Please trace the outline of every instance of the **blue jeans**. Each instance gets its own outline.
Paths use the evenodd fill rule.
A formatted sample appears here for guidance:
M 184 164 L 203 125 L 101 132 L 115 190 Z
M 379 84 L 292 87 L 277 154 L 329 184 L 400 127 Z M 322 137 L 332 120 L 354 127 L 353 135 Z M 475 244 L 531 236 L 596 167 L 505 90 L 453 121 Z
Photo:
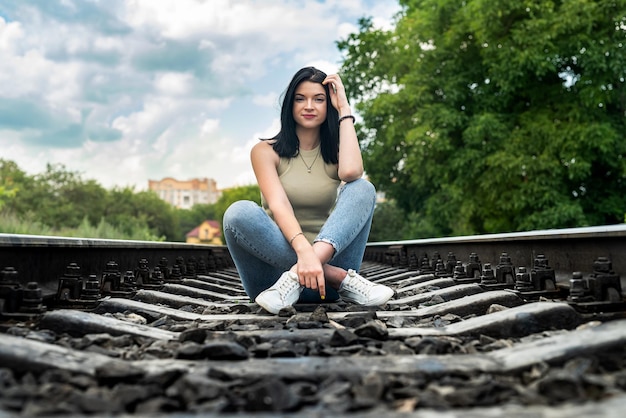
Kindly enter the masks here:
M 257 203 L 243 200 L 233 203 L 224 214 L 223 225 L 226 242 L 247 294 L 253 300 L 260 293 L 274 284 L 282 273 L 290 269 L 298 260 L 295 252 L 276 224 Z M 363 257 L 370 230 L 376 199 L 375 187 L 363 178 L 343 185 L 339 191 L 335 207 L 320 230 L 315 240 L 330 243 L 334 248 L 335 252 L 328 264 L 346 269 L 359 270 Z M 300 303 L 321 303 L 319 292 L 311 289 L 305 289 L 300 296 Z M 330 302 L 339 299 L 337 291 L 328 287 L 325 301 Z

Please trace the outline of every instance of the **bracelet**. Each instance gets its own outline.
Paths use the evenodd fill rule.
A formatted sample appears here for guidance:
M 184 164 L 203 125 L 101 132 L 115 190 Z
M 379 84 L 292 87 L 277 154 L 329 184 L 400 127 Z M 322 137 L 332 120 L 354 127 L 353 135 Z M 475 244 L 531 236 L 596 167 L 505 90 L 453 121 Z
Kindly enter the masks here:
M 298 237 L 300 235 L 304 235 L 304 233 L 303 232 L 299 232 L 297 233 L 290 239 L 289 244 L 291 245 L 297 236 Z
M 344 115 L 338 119 L 338 124 L 341 124 L 342 121 L 348 119 L 352 119 L 352 120 L 354 124 L 356 120 L 354 116 L 352 115 Z

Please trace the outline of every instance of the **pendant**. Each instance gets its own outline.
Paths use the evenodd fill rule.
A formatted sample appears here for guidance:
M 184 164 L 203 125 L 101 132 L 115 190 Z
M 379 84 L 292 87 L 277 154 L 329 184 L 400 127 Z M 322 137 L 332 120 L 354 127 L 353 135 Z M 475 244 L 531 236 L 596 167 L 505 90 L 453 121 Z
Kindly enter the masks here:
M 311 172 L 311 169 L 307 169 L 307 171 L 310 175 Z

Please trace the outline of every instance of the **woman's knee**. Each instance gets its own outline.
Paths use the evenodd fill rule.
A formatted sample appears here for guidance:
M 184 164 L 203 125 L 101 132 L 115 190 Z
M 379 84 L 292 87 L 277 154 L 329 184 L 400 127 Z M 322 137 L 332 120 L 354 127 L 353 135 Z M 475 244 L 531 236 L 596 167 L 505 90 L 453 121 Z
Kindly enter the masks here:
M 376 191 L 375 187 L 372 183 L 367 180 L 363 179 L 359 179 L 344 185 L 347 191 L 349 190 L 353 197 L 351 198 L 354 199 L 359 200 L 361 204 L 375 204 L 376 198 Z
M 258 204 L 255 202 L 247 200 L 241 200 L 233 203 L 228 207 L 223 216 L 223 225 L 225 229 L 235 227 L 242 221 L 246 221 L 250 219 L 254 211 L 257 211 L 259 208 Z
M 375 198 L 376 194 L 376 190 L 374 185 L 369 181 L 364 179 L 359 179 L 359 187 L 363 188 L 363 193 L 367 195 Z

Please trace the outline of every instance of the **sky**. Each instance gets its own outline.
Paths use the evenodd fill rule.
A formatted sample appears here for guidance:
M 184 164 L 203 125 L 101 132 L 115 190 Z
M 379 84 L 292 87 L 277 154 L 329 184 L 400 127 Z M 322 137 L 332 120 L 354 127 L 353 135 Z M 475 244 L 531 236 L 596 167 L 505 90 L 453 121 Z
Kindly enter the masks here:
M 358 31 L 358 19 L 371 16 L 376 27 L 389 28 L 400 8 L 396 0 L 327 0 L 323 1 L 259 0 L 1 0 L 0 5 L 0 159 L 15 161 L 20 169 L 31 175 L 45 172 L 47 164 L 62 165 L 69 171 L 79 173 L 83 180 L 94 180 L 106 188 L 131 187 L 138 191 L 147 189 L 148 181 L 171 177 L 181 180 L 206 177 L 215 179 L 219 189 L 255 184 L 249 158 L 250 149 L 259 139 L 274 136 L 279 130 L 280 97 L 295 72 L 302 67 L 312 65 L 330 74 L 339 71 L 342 56 L 335 43 Z

